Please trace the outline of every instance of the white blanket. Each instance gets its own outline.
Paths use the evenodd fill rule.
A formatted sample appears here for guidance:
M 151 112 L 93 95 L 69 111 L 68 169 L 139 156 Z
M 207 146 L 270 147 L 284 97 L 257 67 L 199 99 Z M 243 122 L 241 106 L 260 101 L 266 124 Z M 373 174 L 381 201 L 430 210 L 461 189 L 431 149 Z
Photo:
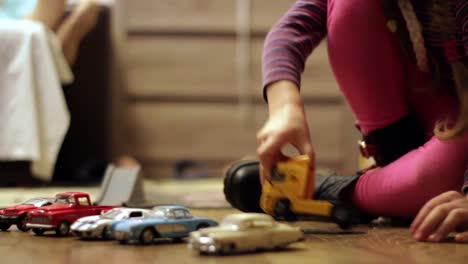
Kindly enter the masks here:
M 63 93 L 61 83 L 71 82 L 73 77 L 69 67 L 64 58 L 57 40 L 54 35 L 38 22 L 14 20 L 0 20 L 0 160 L 32 160 L 32 174 L 45 181 L 50 180 L 52 176 L 55 163 L 59 150 L 69 125 L 70 117 Z

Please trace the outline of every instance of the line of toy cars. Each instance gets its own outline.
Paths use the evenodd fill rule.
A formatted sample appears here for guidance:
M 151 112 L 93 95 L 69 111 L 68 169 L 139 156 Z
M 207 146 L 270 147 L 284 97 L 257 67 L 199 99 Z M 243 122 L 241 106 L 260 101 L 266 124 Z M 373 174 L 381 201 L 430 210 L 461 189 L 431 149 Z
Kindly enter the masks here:
M 67 192 L 58 194 L 53 198 L 37 198 L 31 199 L 19 205 L 6 208 L 0 210 L 0 230 L 6 231 L 13 225 L 17 226 L 19 230 L 25 232 L 31 229 L 37 235 L 41 235 L 47 231 L 54 231 L 59 236 L 65 236 L 71 233 L 75 236 L 82 239 L 114 239 L 123 244 L 136 241 L 142 244 L 151 244 L 155 239 L 166 238 L 177 240 L 188 237 L 189 247 L 203 254 L 215 254 L 239 252 L 252 250 L 281 248 L 297 241 L 303 240 L 304 235 L 300 228 L 276 222 L 271 216 L 257 213 L 244 213 L 228 215 L 220 224 L 208 218 L 194 217 L 186 207 L 177 205 L 159 206 L 150 209 L 115 207 L 117 206 L 100 206 L 92 205 L 89 194 L 80 192 Z
M 190 232 L 203 228 L 217 225 L 217 222 L 207 218 L 199 217 L 194 217 L 186 207 L 174 205 L 168 206 L 159 206 L 155 207 L 151 210 L 131 208 L 116 208 L 109 211 L 98 216 L 93 216 L 82 218 L 75 222 L 72 226 L 72 233 L 76 236 L 82 238 L 95 238 L 114 239 L 123 244 L 133 241 L 138 241 L 142 244 L 151 244 L 156 238 L 169 238 L 177 240 L 188 236 Z

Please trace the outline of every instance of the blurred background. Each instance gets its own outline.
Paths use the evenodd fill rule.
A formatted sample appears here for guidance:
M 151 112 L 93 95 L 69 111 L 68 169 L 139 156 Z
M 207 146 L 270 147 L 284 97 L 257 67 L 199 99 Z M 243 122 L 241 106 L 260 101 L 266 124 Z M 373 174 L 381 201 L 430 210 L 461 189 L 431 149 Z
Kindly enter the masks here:
M 73 68 L 75 82 L 64 90 L 71 117 L 71 125 L 59 154 L 54 179 L 64 181 L 74 179 L 80 181 L 92 180 L 76 172 L 78 168 L 86 168 L 111 161 L 122 154 L 134 157 L 142 164 L 144 177 L 158 179 L 176 177 L 222 177 L 222 170 L 231 162 L 247 156 L 255 157 L 257 131 L 267 118 L 267 107 L 262 97 L 261 76 L 261 54 L 264 39 L 269 29 L 295 1 L 289 0 L 117 0 L 99 2 L 100 9 L 98 23 L 82 42 L 76 63 Z M 313 140 L 317 154 L 317 167 L 350 173 L 358 167 L 356 143 L 358 136 L 353 124 L 353 117 L 341 96 L 328 64 L 325 40 L 315 51 L 309 60 L 303 78 L 302 94 L 305 101 Z M 1 161 L 0 174 L 25 174 L 29 172 L 28 161 Z

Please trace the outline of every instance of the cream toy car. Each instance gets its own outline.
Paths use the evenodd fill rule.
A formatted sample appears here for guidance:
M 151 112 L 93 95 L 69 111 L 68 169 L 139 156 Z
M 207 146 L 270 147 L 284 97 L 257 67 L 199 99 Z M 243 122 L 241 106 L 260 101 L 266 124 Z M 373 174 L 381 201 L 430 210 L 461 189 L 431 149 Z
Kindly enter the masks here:
M 110 227 L 113 223 L 124 220 L 129 219 L 141 219 L 146 218 L 151 216 L 152 212 L 151 210 L 134 208 L 115 208 L 104 213 L 100 215 L 84 217 L 79 219 L 72 224 L 71 229 L 73 235 L 80 238 L 98 238 L 111 239 L 111 232 Z
M 278 249 L 286 247 L 290 244 L 304 239 L 304 234 L 299 227 L 294 227 L 281 223 L 277 222 L 269 215 L 257 213 L 242 213 L 229 215 L 222 220 L 220 226 L 207 228 L 190 233 L 189 247 L 200 252 L 202 254 L 219 254 L 259 250 L 265 250 Z

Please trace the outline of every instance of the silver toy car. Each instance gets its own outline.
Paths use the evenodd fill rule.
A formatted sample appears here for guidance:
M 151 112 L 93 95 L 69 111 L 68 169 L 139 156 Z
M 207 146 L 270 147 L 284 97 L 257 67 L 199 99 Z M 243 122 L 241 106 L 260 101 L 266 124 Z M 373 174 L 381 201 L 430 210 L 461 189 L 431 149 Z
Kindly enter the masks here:
M 96 238 L 111 239 L 111 232 L 109 229 L 112 224 L 118 221 L 129 219 L 142 219 L 151 216 L 151 210 L 134 208 L 114 208 L 100 215 L 84 217 L 79 219 L 72 224 L 71 229 L 73 235 L 80 238 Z
M 266 250 L 283 248 L 294 242 L 301 241 L 304 239 L 304 235 L 300 228 L 291 226 L 277 222 L 270 215 L 255 213 L 241 213 L 229 215 L 222 220 L 221 224 L 217 227 L 211 227 L 192 232 L 189 238 L 189 247 L 200 252 L 202 254 L 218 254 L 258 250 Z

